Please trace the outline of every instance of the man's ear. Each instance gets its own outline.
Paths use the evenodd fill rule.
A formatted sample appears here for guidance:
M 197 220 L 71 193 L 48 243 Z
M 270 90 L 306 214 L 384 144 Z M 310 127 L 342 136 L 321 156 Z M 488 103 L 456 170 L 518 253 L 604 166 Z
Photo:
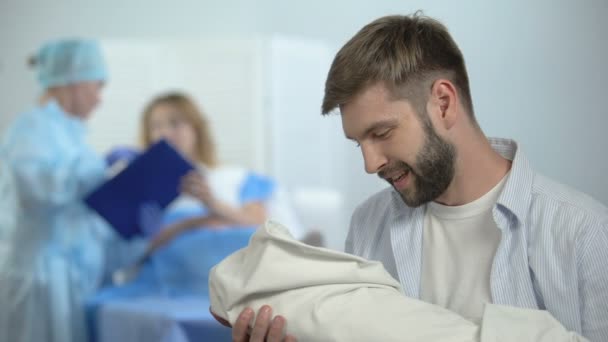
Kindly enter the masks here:
M 430 113 L 433 113 L 437 124 L 447 130 L 454 126 L 458 119 L 459 113 L 457 109 L 457 92 L 456 88 L 451 81 L 444 79 L 438 79 L 432 84 L 429 99 Z

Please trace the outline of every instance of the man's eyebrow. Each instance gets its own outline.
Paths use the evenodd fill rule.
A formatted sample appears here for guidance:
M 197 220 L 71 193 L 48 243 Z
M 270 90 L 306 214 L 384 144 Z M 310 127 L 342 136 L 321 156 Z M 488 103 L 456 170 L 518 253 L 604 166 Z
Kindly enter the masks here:
M 393 118 L 389 118 L 391 119 L 387 119 L 373 123 L 370 127 L 366 128 L 361 138 L 364 138 L 371 134 L 374 131 L 380 129 L 387 128 L 391 128 L 397 126 L 397 119 Z M 347 135 L 344 136 L 349 140 L 357 141 L 358 140 L 353 137 L 351 137 Z

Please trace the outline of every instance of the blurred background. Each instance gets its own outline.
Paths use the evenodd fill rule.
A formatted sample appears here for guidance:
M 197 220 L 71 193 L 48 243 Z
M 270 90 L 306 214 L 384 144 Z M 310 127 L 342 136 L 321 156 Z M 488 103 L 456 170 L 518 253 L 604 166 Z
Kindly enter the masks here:
M 608 0 L 470 1 L 344 1 L 206 1 L 28 1 L 0 0 L 0 134 L 16 114 L 31 107 L 40 92 L 34 73 L 25 62 L 41 43 L 53 38 L 80 37 L 100 39 L 108 61 L 110 80 L 104 91 L 104 101 L 90 122 L 91 143 L 102 154 L 115 145 L 137 145 L 137 121 L 145 103 L 160 92 L 180 89 L 191 95 L 210 118 L 221 161 L 245 166 L 275 177 L 290 195 L 303 225 L 321 229 L 330 248 L 342 249 L 350 215 L 357 204 L 386 185 L 375 176 L 365 175 L 360 151 L 343 137 L 339 115 L 321 118 L 320 109 L 326 73 L 337 50 L 362 26 L 381 15 L 406 14 L 419 10 L 444 22 L 460 46 L 467 62 L 476 116 L 487 135 L 513 138 L 518 141 L 538 171 L 579 189 L 608 205 L 606 142 L 607 113 L 605 107 L 608 52 Z

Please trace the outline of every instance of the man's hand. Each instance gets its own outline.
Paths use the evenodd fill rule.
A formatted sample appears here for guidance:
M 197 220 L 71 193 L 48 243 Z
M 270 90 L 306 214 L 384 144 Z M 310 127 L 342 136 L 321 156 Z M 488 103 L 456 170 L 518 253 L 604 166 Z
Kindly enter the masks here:
M 254 311 L 250 308 L 244 309 L 239 316 L 232 330 L 232 342 L 297 342 L 297 340 L 293 335 L 288 335 L 283 338 L 283 332 L 286 325 L 286 319 L 279 315 L 275 317 L 271 321 L 272 315 L 272 310 L 269 306 L 265 305 L 260 308 L 250 335 L 249 330 L 249 323 L 254 319 Z M 222 324 L 227 325 L 226 321 L 220 318 L 211 312 L 216 319 Z

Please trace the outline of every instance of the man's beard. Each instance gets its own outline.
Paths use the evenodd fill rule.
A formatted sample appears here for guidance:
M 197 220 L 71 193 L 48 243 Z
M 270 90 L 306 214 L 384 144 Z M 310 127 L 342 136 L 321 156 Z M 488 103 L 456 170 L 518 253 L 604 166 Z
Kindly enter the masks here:
M 410 178 L 415 182 L 407 188 L 401 191 L 397 189 L 403 201 L 410 207 L 416 207 L 434 200 L 446 191 L 454 176 L 455 171 L 454 162 L 455 164 L 456 151 L 454 146 L 437 135 L 430 122 L 426 121 L 424 125 L 426 135 L 424 145 L 417 155 L 415 169 L 405 162 L 399 161 L 386 167 L 377 174 L 382 178 L 386 174 L 395 174 L 401 172 L 410 172 Z

